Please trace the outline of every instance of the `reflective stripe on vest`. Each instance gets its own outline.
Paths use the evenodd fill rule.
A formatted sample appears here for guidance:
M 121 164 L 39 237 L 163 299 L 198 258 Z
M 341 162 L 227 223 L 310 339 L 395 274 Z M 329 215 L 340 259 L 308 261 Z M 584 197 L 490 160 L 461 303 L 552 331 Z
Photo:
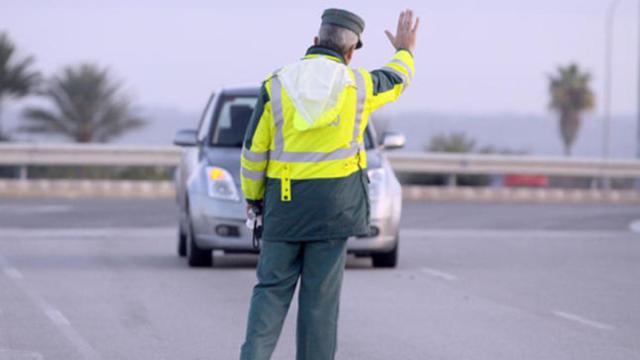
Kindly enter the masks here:
M 268 151 L 260 152 L 255 152 L 247 149 L 243 145 L 243 148 L 242 155 L 248 160 L 252 162 L 260 162 L 268 160 L 269 153 Z
M 354 73 L 356 80 L 357 96 L 357 100 L 354 129 L 353 137 L 352 142 L 352 148 L 356 148 L 358 152 L 360 149 L 358 146 L 358 138 L 360 133 L 366 97 L 366 85 L 363 76 L 357 69 Z
M 280 155 L 284 152 L 284 145 L 283 128 L 284 122 L 281 91 L 282 86 L 276 74 L 272 78 L 271 88 L 272 108 L 275 127 L 275 137 L 274 141 L 275 145 L 275 149 L 270 156 L 271 159 L 278 160 Z
M 394 68 L 388 66 L 384 66 L 382 69 L 393 73 L 401 78 L 403 82 L 404 87 L 403 88 L 403 92 L 405 88 L 410 85 L 410 82 L 406 75 L 400 71 Z
M 397 64 L 401 66 L 406 70 L 409 75 L 410 80 L 412 77 L 413 79 L 413 72 L 409 65 L 400 59 L 394 59 L 390 62 Z
M 257 171 L 248 169 L 243 166 L 242 168 L 241 166 L 241 175 L 246 178 L 248 179 L 255 180 L 259 181 L 264 179 L 265 177 L 265 171 Z

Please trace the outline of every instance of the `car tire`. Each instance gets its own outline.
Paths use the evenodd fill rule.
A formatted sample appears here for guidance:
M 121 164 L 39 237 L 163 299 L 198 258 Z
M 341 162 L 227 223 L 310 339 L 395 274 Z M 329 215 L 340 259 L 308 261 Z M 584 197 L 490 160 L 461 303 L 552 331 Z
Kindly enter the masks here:
M 186 240 L 187 236 L 183 230 L 182 231 L 182 226 L 179 226 L 178 230 L 177 243 L 177 254 L 181 257 L 185 257 L 187 254 L 187 245 Z
M 398 259 L 399 241 L 396 241 L 396 245 L 390 252 L 373 254 L 372 256 L 373 266 L 375 268 L 395 268 L 397 265 Z
M 212 251 L 210 250 L 200 248 L 195 241 L 195 238 L 191 221 L 190 217 L 187 212 L 187 219 L 186 217 L 187 226 L 186 237 L 185 241 L 186 245 L 186 255 L 189 267 L 211 267 L 213 263 Z

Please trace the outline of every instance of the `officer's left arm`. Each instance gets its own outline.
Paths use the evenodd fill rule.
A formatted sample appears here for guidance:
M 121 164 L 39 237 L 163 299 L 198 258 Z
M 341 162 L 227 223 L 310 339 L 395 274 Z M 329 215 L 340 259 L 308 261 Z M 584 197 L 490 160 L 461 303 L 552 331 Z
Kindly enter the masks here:
M 367 98 L 367 111 L 372 112 L 384 105 L 397 100 L 406 88 L 411 84 L 415 71 L 413 55 L 407 50 L 402 49 L 397 51 L 392 59 L 380 69 L 374 70 L 369 73 L 369 79 Z
M 265 83 L 263 83 L 257 103 L 245 135 L 241 159 L 241 185 L 244 196 L 248 203 L 254 205 L 261 205 L 264 195 L 269 148 L 271 140 L 271 125 L 272 121 L 271 104 Z
M 387 30 L 385 32 L 396 52 L 392 60 L 380 69 L 372 71 L 370 74 L 371 83 L 366 87 L 373 90 L 368 92 L 367 110 L 371 112 L 388 103 L 396 100 L 405 89 L 410 85 L 415 72 L 413 54 L 415 50 L 417 38 L 417 33 L 419 25 L 419 18 L 416 17 L 414 22 L 414 14 L 412 10 L 407 9 L 406 11 L 402 11 L 398 19 L 397 31 L 395 35 Z

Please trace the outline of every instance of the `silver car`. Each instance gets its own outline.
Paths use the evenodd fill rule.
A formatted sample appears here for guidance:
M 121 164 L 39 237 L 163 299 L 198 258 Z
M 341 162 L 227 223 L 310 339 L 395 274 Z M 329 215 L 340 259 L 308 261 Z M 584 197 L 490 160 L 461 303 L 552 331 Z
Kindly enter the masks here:
M 200 121 L 198 129 L 182 130 L 176 133 L 174 144 L 183 147 L 182 159 L 175 173 L 176 198 L 179 210 L 178 255 L 187 257 L 190 266 L 211 266 L 213 261 L 212 250 L 221 250 L 227 253 L 257 253 L 252 243 L 252 231 L 245 226 L 245 203 L 240 188 L 240 157 L 244 135 L 259 94 L 259 87 L 223 88 L 210 97 Z M 365 132 L 365 144 L 367 153 L 370 184 L 371 225 L 369 234 L 365 237 L 356 237 L 348 239 L 348 252 L 358 256 L 371 256 L 375 267 L 395 267 L 398 261 L 399 227 L 402 203 L 401 187 L 384 154 L 384 150 L 404 147 L 405 140 L 403 135 L 389 132 L 382 135 L 382 141 L 378 142 L 374 129 L 370 125 Z

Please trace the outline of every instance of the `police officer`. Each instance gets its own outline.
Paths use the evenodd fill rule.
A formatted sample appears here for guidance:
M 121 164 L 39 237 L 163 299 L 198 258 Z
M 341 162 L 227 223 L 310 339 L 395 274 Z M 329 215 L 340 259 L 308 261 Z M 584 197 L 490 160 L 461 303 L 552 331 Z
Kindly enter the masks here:
M 399 15 L 397 33 L 385 32 L 397 52 L 384 67 L 370 72 L 348 67 L 356 50 L 363 46 L 361 37 L 366 23 L 358 16 L 345 10 L 329 9 L 322 14 L 322 24 L 313 45 L 302 59 L 275 72 L 263 82 L 257 105 L 246 133 L 241 160 L 242 189 L 249 207 L 263 214 L 262 248 L 257 271 L 258 284 L 254 287 L 248 319 L 245 342 L 241 351 L 241 360 L 265 360 L 270 358 L 279 337 L 296 285 L 300 281 L 298 302 L 297 333 L 297 360 L 334 360 L 336 349 L 339 300 L 346 255 L 347 237 L 368 234 L 369 204 L 363 135 L 371 113 L 383 105 L 396 100 L 410 84 L 414 75 L 413 53 L 419 21 L 409 9 Z

